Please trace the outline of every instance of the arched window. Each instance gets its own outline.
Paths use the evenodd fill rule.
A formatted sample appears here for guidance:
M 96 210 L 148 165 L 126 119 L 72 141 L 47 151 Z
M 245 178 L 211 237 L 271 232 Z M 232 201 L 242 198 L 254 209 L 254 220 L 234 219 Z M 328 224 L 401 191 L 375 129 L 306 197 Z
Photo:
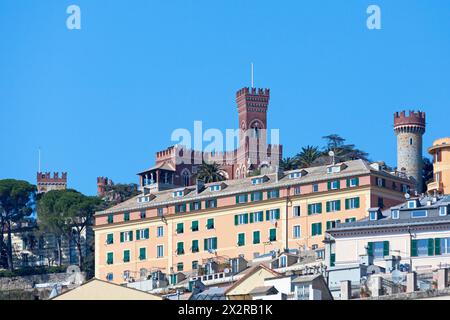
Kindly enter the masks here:
M 410 138 L 409 143 L 411 145 L 413 145 L 413 138 Z
M 188 170 L 184 170 L 186 171 L 183 171 L 182 175 L 183 183 L 184 186 L 189 186 L 190 184 L 190 174 Z

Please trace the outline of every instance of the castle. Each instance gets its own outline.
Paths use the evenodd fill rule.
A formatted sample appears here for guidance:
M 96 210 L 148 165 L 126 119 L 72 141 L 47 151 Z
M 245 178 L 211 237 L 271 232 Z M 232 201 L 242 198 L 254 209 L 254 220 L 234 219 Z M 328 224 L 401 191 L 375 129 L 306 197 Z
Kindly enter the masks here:
M 50 173 L 51 172 L 37 172 L 37 192 L 40 193 L 44 193 L 53 190 L 63 190 L 67 188 L 67 172 L 63 172 L 61 176 L 62 177 L 60 177 L 58 172 L 54 172 L 52 177 Z
M 206 152 L 188 149 L 182 146 L 172 146 L 162 151 L 156 152 L 156 162 L 154 166 L 139 173 L 141 187 L 159 190 L 170 189 L 176 187 L 194 185 L 198 166 L 204 161 L 210 163 L 214 162 L 220 165 L 226 179 L 243 179 L 256 170 L 273 169 L 277 166 L 282 156 L 282 146 L 267 144 L 267 113 L 270 96 L 270 90 L 244 87 L 236 92 L 236 101 L 238 110 L 239 132 L 239 144 L 235 150 L 222 152 Z

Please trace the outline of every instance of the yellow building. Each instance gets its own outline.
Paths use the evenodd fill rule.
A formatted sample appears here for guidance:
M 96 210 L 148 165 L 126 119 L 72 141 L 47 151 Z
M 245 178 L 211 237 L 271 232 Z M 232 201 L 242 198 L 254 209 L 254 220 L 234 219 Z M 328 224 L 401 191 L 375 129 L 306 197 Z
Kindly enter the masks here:
M 431 194 L 435 192 L 442 194 L 450 194 L 450 138 L 442 138 L 434 141 L 433 146 L 428 149 L 428 151 L 433 157 L 433 161 L 434 181 L 428 184 L 428 192 Z
M 201 274 L 202 267 L 210 258 L 232 259 L 240 256 L 248 260 L 274 250 L 297 249 L 311 249 L 324 256 L 323 242 L 325 231 L 339 223 L 347 223 L 366 217 L 369 207 L 388 207 L 404 202 L 404 193 L 413 188 L 413 183 L 396 173 L 388 172 L 377 164 L 370 164 L 360 159 L 348 162 L 293 171 L 273 173 L 260 176 L 161 191 L 143 190 L 140 195 L 105 211 L 97 212 L 95 216 L 95 276 L 99 279 L 105 279 L 118 283 L 146 278 L 149 273 L 159 270 L 171 276 L 180 273 Z

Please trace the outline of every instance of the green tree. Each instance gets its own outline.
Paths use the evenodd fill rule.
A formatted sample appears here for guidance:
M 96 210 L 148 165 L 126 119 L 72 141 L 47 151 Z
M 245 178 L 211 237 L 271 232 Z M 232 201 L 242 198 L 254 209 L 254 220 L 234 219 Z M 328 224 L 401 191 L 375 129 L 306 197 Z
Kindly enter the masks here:
M 61 243 L 64 238 L 75 243 L 78 252 L 79 262 L 79 266 L 83 267 L 84 262 L 83 249 L 82 251 L 83 234 L 93 223 L 93 216 L 101 201 L 99 198 L 86 196 L 72 189 L 66 190 L 56 190 L 46 193 L 38 202 L 38 217 L 39 227 L 44 232 L 50 232 L 56 236 L 59 256 L 58 264 L 61 265 L 62 250 Z
M 427 184 L 433 181 L 434 176 L 433 165 L 432 161 L 428 158 L 424 157 L 423 160 L 422 179 L 423 177 L 422 184 L 423 182 L 422 190 L 427 190 Z
M 197 175 L 196 174 L 197 179 L 203 180 L 206 183 L 216 182 L 226 180 L 225 177 L 224 172 L 221 168 L 220 165 L 215 162 L 210 164 L 210 163 L 203 162 L 198 168 Z
M 298 168 L 298 162 L 296 158 L 287 157 L 287 158 L 282 159 L 280 162 L 280 169 L 284 170 L 285 171 L 294 170 Z
M 308 146 L 302 148 L 301 152 L 297 154 L 295 158 L 296 158 L 298 165 L 298 166 L 302 168 L 311 167 L 316 160 L 321 156 L 321 152 L 320 152 L 318 147 L 316 146 L 312 146 L 308 145 Z
M 325 145 L 323 156 L 327 157 L 329 152 L 329 151 L 333 151 L 337 160 L 340 161 L 346 161 L 360 159 L 368 161 L 368 153 L 359 149 L 355 148 L 355 144 L 345 144 L 346 139 L 342 138 L 339 134 L 331 134 L 322 138 L 326 140 L 326 147 Z
M 138 188 L 138 184 L 115 184 L 109 185 L 104 186 L 104 195 L 101 199 L 105 200 L 108 207 L 112 206 L 127 200 L 139 194 Z
M 23 220 L 25 218 L 30 216 L 34 210 L 32 208 L 36 193 L 36 187 L 25 181 L 10 179 L 0 180 L 0 222 L 1 232 L 0 236 L 1 240 L 0 245 L 6 249 L 7 263 L 8 269 L 12 271 L 14 268 L 12 252 L 12 227 Z M 4 245 L 4 233 L 7 232 L 7 241 Z M 0 252 L 5 249 L 0 248 Z

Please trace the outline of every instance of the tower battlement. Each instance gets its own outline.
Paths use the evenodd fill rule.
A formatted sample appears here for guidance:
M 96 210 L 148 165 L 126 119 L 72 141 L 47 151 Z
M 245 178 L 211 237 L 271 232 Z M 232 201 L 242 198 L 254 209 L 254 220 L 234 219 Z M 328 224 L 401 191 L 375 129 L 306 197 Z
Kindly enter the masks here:
M 266 88 L 253 88 L 245 87 L 237 91 L 236 96 L 238 98 L 244 96 L 250 96 L 248 95 L 255 96 L 259 96 L 269 98 L 270 96 L 270 89 Z
M 58 172 L 54 172 L 52 176 L 50 172 L 37 172 L 37 183 L 38 193 L 42 193 L 53 190 L 62 190 L 67 188 L 67 172 L 62 172 L 61 177 Z
M 412 126 L 419 127 L 424 130 L 425 130 L 426 124 L 426 116 L 425 112 L 419 111 L 415 111 L 411 110 L 407 115 L 405 111 L 403 111 L 394 113 L 394 128 L 395 130 L 401 127 L 406 126 Z

